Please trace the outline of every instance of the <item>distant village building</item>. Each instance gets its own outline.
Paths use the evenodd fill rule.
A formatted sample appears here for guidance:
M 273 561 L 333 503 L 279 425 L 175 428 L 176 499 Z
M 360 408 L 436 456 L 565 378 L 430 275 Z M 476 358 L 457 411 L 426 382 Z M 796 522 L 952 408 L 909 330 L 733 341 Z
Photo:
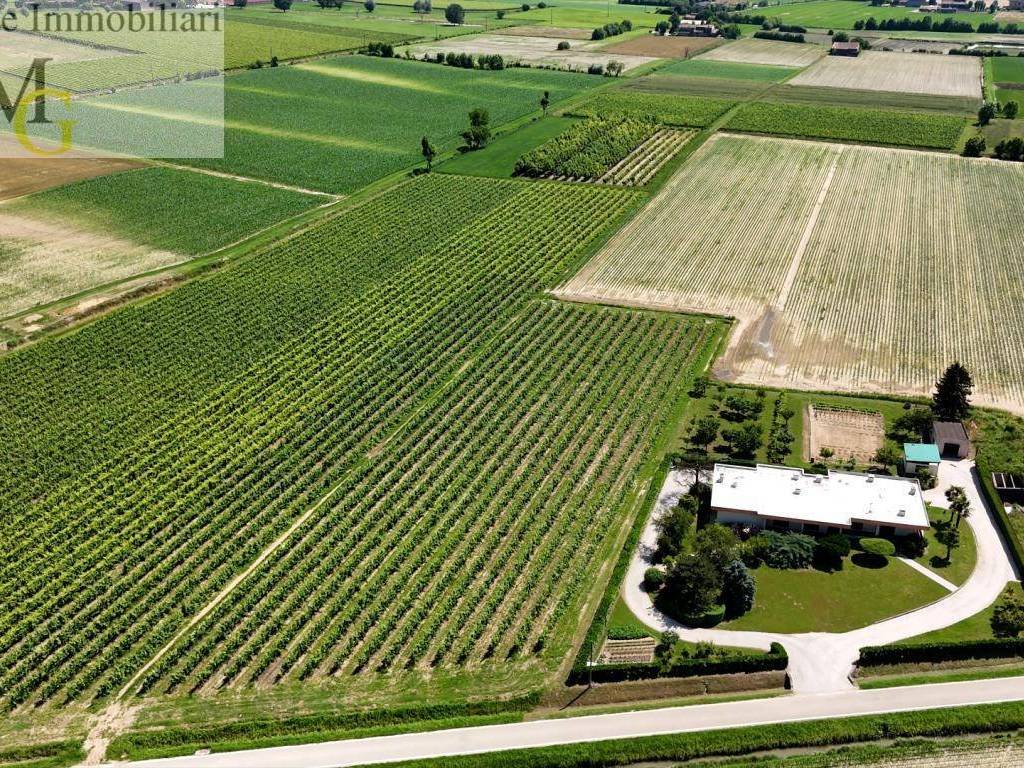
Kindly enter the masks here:
M 831 55 L 836 56 L 840 56 L 857 57 L 860 52 L 860 43 L 855 41 L 848 42 L 832 42 Z
M 684 18 L 679 20 L 679 25 L 674 34 L 681 36 L 692 36 L 713 37 L 719 34 L 718 28 L 712 23 L 702 20 L 694 18 Z
M 842 532 L 856 534 L 889 536 L 919 533 L 928 529 L 930 524 L 920 485 L 913 479 L 844 471 L 831 471 L 826 475 L 812 474 L 798 468 L 759 464 L 755 467 L 715 464 L 712 480 L 711 510 L 717 523 L 780 531 L 797 531 L 811 534 Z
M 941 460 L 938 447 L 933 443 L 905 443 L 904 448 L 904 472 L 908 475 L 916 475 L 919 469 L 923 469 L 933 476 L 937 476 L 939 465 Z
M 970 439 L 962 422 L 956 421 L 934 421 L 932 425 L 932 441 L 937 445 L 942 456 L 960 459 L 966 458 L 970 455 L 971 449 Z

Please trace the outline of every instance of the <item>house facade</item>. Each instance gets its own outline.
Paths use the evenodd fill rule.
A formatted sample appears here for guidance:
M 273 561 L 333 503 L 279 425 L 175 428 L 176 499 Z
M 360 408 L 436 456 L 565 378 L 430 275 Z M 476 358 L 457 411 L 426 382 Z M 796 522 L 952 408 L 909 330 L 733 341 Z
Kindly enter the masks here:
M 711 511 L 716 522 L 762 530 L 793 531 L 814 534 L 841 532 L 858 535 L 894 536 L 921 533 L 930 527 L 926 504 L 916 479 L 831 470 L 825 475 L 809 473 L 799 468 L 760 464 L 754 467 L 716 463 L 712 475 Z

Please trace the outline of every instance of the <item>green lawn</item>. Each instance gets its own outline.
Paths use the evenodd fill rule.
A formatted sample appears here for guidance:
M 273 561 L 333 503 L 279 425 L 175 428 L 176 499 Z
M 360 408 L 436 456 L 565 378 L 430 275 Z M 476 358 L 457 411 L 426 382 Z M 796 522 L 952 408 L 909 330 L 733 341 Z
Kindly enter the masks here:
M 995 603 L 983 609 L 978 613 L 951 626 L 912 638 L 906 643 L 934 643 L 957 642 L 971 640 L 989 639 L 993 637 L 990 621 Z M 1021 584 L 1017 582 L 1012 582 L 1007 585 L 1007 589 L 1022 594 Z
M 750 15 L 763 15 L 787 24 L 818 28 L 851 29 L 857 20 L 865 20 L 872 16 L 879 21 L 908 18 L 913 20 L 922 19 L 922 13 L 903 7 L 873 6 L 868 2 L 856 2 L 852 0 L 814 0 L 810 2 L 794 3 L 764 8 L 751 8 L 746 13 Z M 979 22 L 992 22 L 992 16 L 987 13 L 955 13 L 947 16 L 959 21 L 969 22 L 976 26 Z M 946 19 L 947 15 L 943 14 L 941 18 Z
M 874 689 L 964 681 L 971 680 L 980 680 L 1013 677 L 1024 675 L 1024 664 L 1010 664 L 992 667 L 970 668 L 952 671 L 874 678 L 867 678 L 857 684 L 860 689 Z
M 763 567 L 752 570 L 757 582 L 757 593 L 753 610 L 742 617 L 718 625 L 720 629 L 749 630 L 789 633 L 820 631 L 825 632 L 843 632 L 862 627 L 935 601 L 948 594 L 943 588 L 898 560 L 890 558 L 883 568 L 862 567 L 848 559 L 842 570 L 831 574 L 815 570 L 779 570 Z
M 463 154 L 449 160 L 436 167 L 439 172 L 476 176 L 507 178 L 513 175 L 516 162 L 521 155 L 558 135 L 576 121 L 565 117 L 548 116 L 542 119 L 536 120 L 512 132 L 493 141 L 482 150 Z
M 779 82 L 798 72 L 799 68 L 705 60 L 698 58 L 679 61 L 659 70 L 659 74 L 695 77 L 728 79 L 766 83 Z
M 937 574 L 956 585 L 962 585 L 970 576 L 976 563 L 976 550 L 973 532 L 967 521 L 960 524 L 961 545 L 953 550 L 950 562 L 945 561 L 946 547 L 938 543 L 935 537 L 937 527 L 944 525 L 949 518 L 949 512 L 940 508 L 929 507 L 929 513 L 933 526 L 926 536 L 928 546 L 926 552 L 917 561 Z
M 626 19 L 630 20 L 634 28 L 654 28 L 658 22 L 668 17 L 656 13 L 656 8 L 648 6 L 628 5 L 590 0 L 560 0 L 543 9 L 535 7 L 527 12 L 519 12 L 509 15 L 517 22 L 558 27 L 591 29 L 612 22 L 616 22 Z

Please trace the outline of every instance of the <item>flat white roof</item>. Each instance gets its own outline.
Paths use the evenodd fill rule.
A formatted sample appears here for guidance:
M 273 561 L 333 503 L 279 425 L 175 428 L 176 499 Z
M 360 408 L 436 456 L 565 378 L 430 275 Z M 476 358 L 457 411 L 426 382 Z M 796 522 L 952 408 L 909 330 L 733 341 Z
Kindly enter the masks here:
M 751 513 L 769 518 L 815 523 L 824 526 L 850 527 L 855 520 L 874 525 L 887 525 L 925 529 L 929 527 L 927 509 L 917 480 L 844 471 L 831 471 L 826 475 L 810 474 L 799 468 L 768 465 L 748 467 L 716 463 L 712 481 L 712 507 Z

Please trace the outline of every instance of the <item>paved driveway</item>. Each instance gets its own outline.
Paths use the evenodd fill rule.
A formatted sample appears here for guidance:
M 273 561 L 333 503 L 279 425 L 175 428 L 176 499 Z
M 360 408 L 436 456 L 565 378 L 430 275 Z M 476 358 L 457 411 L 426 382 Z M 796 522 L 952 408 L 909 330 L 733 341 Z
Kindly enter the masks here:
M 642 622 L 659 631 L 672 630 L 688 641 L 709 641 L 717 644 L 756 648 L 767 650 L 772 642 L 780 642 L 790 655 L 789 671 L 794 691 L 808 693 L 836 692 L 854 688 L 849 678 L 861 647 L 891 643 L 952 625 L 981 611 L 997 598 L 1007 582 L 1016 578 L 1011 558 L 982 498 L 973 460 L 941 462 L 938 487 L 925 493 L 926 500 L 934 506 L 949 508 L 943 492 L 952 484 L 964 487 L 971 502 L 973 513 L 967 520 L 973 530 L 977 546 L 977 566 L 967 582 L 947 597 L 916 610 L 863 628 L 844 633 L 822 633 L 786 634 L 710 629 L 689 629 L 658 611 L 642 588 L 643 574 L 650 565 L 649 556 L 657 539 L 653 521 L 649 521 L 623 584 L 623 599 Z M 671 475 L 661 498 L 677 496 L 688 488 L 686 478 Z

